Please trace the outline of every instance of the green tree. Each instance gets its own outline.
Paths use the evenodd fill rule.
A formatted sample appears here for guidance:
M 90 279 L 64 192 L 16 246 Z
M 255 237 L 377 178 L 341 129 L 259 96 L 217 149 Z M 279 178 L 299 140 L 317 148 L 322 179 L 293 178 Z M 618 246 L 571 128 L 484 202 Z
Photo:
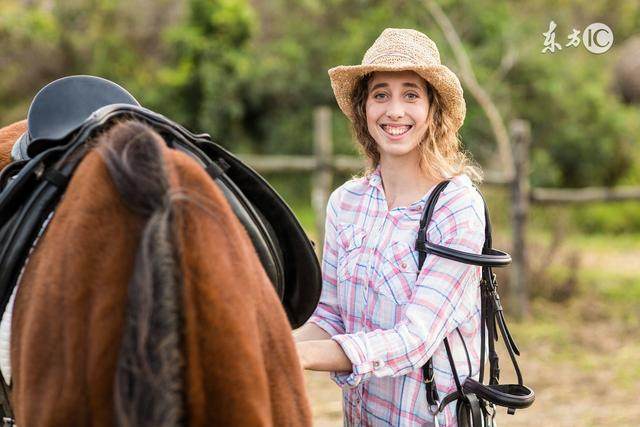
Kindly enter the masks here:
M 161 93 L 158 72 L 167 59 L 168 49 L 162 41 L 162 35 L 169 26 L 182 15 L 181 4 L 168 0 L 83 0 L 29 1 L 3 0 L 0 4 L 0 62 L 2 69 L 0 80 L 0 116 L 4 123 L 23 118 L 26 114 L 29 103 L 37 90 L 47 83 L 62 76 L 76 74 L 92 74 L 110 79 L 124 86 L 140 100 L 157 99 L 156 93 Z
M 205 130 L 223 143 L 242 140 L 243 131 L 242 127 L 245 111 L 243 92 L 251 66 L 248 55 L 247 49 L 254 23 L 254 19 L 251 8 L 243 1 L 231 0 L 189 0 L 187 18 L 167 33 L 167 39 L 173 50 L 174 54 L 160 72 L 160 82 L 164 92 L 154 103 L 161 104 L 166 112 L 192 129 Z

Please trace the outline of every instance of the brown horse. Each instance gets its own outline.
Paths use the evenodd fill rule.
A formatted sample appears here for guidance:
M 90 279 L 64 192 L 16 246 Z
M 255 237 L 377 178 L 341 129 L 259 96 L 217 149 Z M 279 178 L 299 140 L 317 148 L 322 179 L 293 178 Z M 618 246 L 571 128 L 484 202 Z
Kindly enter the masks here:
M 185 154 L 167 148 L 158 133 L 137 121 L 123 121 L 112 126 L 88 144 L 92 147 L 76 171 L 52 219 L 28 261 L 18 289 L 13 310 L 11 352 L 13 379 L 11 398 L 18 426 L 94 425 L 155 426 L 299 426 L 312 424 L 302 373 L 286 315 L 246 233 L 220 191 L 199 165 Z M 0 129 L 0 169 L 8 163 L 12 144 L 26 129 L 25 121 Z

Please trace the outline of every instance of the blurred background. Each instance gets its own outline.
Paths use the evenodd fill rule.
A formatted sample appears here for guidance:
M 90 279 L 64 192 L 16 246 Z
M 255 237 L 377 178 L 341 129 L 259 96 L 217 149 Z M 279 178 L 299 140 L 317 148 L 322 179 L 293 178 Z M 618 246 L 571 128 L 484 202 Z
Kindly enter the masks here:
M 636 0 L 434 1 L 294 0 L 0 0 L 0 126 L 24 118 L 33 95 L 45 84 L 66 74 L 94 74 L 122 84 L 145 106 L 193 129 L 210 133 L 218 143 L 243 156 L 278 156 L 290 165 L 306 159 L 309 166 L 280 171 L 276 166 L 262 170 L 296 213 L 312 239 L 322 240 L 322 204 L 328 192 L 359 171 L 348 161 L 358 154 L 348 127 L 333 98 L 326 70 L 335 65 L 359 64 L 365 51 L 385 27 L 415 28 L 426 33 L 438 44 L 443 62 L 461 76 L 468 108 L 460 139 L 488 174 L 481 188 L 488 201 L 495 229 L 494 246 L 513 252 L 516 265 L 500 272 L 499 280 L 511 327 L 522 352 L 521 363 L 526 383 L 537 391 L 535 406 L 511 416 L 499 410 L 498 423 L 519 426 L 544 424 L 558 426 L 637 425 L 640 414 L 640 77 L 640 3 Z M 340 390 L 322 373 L 308 373 L 307 380 L 316 426 L 341 426 Z M 602 54 L 591 53 L 587 47 L 606 42 L 585 34 L 592 23 L 605 23 L 613 33 L 613 46 Z M 504 382 L 513 379 L 508 358 L 502 358 Z M 319 152 L 334 169 L 316 171 Z M 340 168 L 332 156 L 344 156 Z

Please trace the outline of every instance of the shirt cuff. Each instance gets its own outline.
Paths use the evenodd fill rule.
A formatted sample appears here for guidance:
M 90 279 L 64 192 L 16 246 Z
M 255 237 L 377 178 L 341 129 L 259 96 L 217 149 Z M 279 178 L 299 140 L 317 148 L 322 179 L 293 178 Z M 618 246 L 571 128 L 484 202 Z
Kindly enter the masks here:
M 350 386 L 348 381 L 352 374 L 347 372 L 330 372 L 330 377 L 338 386 L 342 388 L 345 387 L 349 388 Z
M 339 344 L 349 359 L 352 363 L 352 372 L 349 374 L 341 374 L 335 376 L 348 387 L 355 387 L 372 376 L 386 376 L 383 372 L 385 367 L 385 361 L 377 359 L 372 360 L 368 355 L 366 343 L 366 337 L 363 332 L 356 334 L 346 334 L 336 335 L 331 338 Z

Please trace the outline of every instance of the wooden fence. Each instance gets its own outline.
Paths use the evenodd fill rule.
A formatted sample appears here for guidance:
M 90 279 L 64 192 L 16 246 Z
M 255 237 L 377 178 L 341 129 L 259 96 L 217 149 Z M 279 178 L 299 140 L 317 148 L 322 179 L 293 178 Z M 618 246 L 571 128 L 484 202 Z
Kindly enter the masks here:
M 527 239 L 527 229 L 526 225 L 531 205 L 555 205 L 632 200 L 640 200 L 640 187 L 628 187 L 606 188 L 594 187 L 579 189 L 531 188 L 529 181 L 529 153 L 531 142 L 531 130 L 528 122 L 521 120 L 513 120 L 509 127 L 510 140 L 513 145 L 513 166 L 504 170 L 513 170 L 513 178 L 509 179 L 499 172 L 491 171 L 484 171 L 484 185 L 510 187 L 512 222 L 512 259 L 510 288 L 511 296 L 511 308 L 516 317 L 526 316 L 529 312 L 529 303 L 526 280 L 528 268 Z M 326 204 L 333 186 L 333 175 L 337 172 L 355 172 L 365 167 L 364 160 L 353 156 L 333 155 L 333 144 L 331 134 L 331 109 L 327 107 L 318 107 L 314 113 L 314 154 L 309 156 L 299 156 L 279 155 L 261 156 L 245 155 L 240 158 L 259 172 L 303 172 L 312 173 L 311 199 L 316 219 L 316 251 L 321 258 L 324 238 L 324 228 Z

